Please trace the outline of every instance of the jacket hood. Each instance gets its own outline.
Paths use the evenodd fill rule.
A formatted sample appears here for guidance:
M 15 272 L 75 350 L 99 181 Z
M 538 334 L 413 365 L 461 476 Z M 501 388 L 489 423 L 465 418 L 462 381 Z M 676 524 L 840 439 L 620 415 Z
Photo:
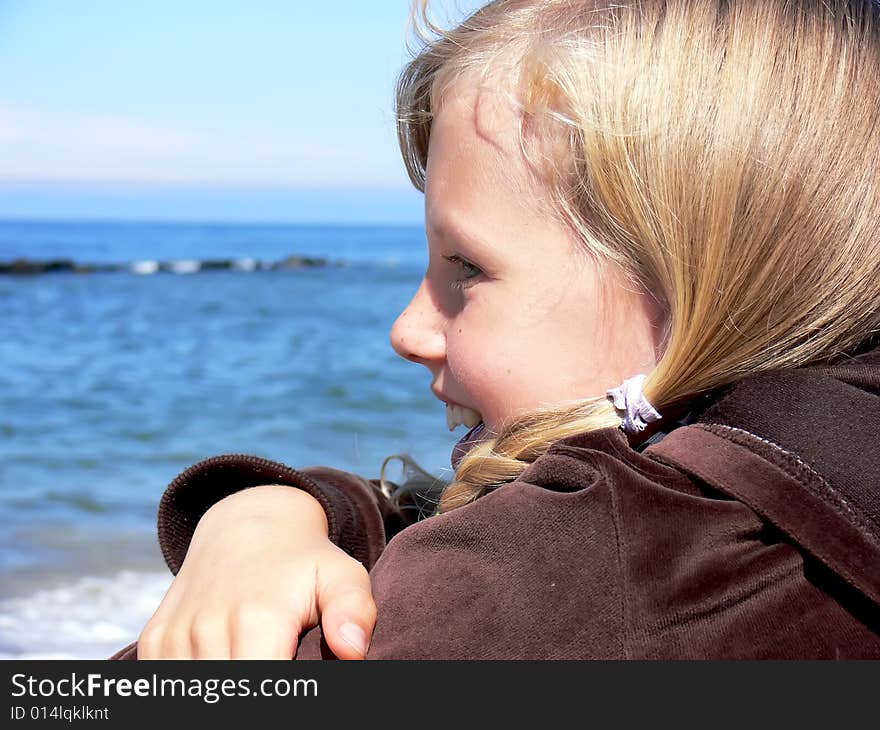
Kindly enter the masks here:
M 747 376 L 721 390 L 719 396 L 693 415 L 693 422 L 674 430 L 644 451 L 644 455 L 674 465 L 727 496 L 745 503 L 814 558 L 849 589 L 854 588 L 874 604 L 873 614 L 880 605 L 880 346 L 832 364 L 770 371 Z
M 880 346 L 831 365 L 772 371 L 749 376 L 736 383 L 725 394 L 696 417 L 696 422 L 720 424 L 745 430 L 795 455 L 817 472 L 856 509 L 866 518 L 875 534 L 880 540 Z

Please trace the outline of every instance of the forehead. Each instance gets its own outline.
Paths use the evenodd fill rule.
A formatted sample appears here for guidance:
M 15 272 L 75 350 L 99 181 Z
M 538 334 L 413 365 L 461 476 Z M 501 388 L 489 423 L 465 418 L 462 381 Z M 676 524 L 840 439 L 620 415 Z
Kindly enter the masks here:
M 427 161 L 425 190 L 426 224 L 430 231 L 451 228 L 464 228 L 465 223 L 497 214 L 512 206 L 535 207 L 542 195 L 526 164 L 520 143 L 520 116 L 510 92 L 495 84 L 481 84 L 463 79 L 449 87 L 442 99 L 433 121 Z

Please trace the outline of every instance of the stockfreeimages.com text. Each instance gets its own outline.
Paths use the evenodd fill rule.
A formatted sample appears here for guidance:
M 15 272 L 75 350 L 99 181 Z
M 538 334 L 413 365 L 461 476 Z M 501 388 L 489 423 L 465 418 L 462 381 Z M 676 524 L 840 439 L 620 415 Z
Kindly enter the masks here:
M 12 697 L 132 697 L 200 697 L 207 703 L 214 703 L 223 697 L 316 697 L 318 692 L 317 679 L 302 679 L 268 678 L 257 681 L 246 678 L 237 679 L 195 678 L 184 679 L 153 676 L 134 679 L 106 677 L 94 672 L 81 677 L 75 673 L 60 679 L 40 678 L 20 673 L 12 676 Z

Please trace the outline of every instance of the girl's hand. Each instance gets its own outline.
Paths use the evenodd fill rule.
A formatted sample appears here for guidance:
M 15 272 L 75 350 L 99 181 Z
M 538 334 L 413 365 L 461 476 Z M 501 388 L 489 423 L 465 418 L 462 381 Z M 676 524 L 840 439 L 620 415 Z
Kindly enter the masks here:
M 341 659 L 363 659 L 377 616 L 368 574 L 363 565 L 329 541 L 326 515 L 318 502 L 306 492 L 286 486 L 259 486 L 235 493 L 212 506 L 199 521 L 185 559 L 158 609 L 145 626 L 138 640 L 138 659 L 229 658 L 292 659 L 301 633 L 321 621 L 324 637 L 333 653 Z

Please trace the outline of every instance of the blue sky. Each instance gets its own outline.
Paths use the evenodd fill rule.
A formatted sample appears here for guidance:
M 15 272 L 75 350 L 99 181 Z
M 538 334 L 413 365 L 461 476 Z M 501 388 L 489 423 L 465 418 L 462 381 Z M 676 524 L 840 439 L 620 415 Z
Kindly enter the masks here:
M 363 222 L 420 222 L 423 198 L 409 184 L 398 152 L 392 110 L 394 81 L 407 56 L 405 40 L 410 0 L 210 0 L 120 2 L 116 0 L 0 0 L 0 217 Z M 461 0 L 444 5 L 454 18 L 480 4 Z

